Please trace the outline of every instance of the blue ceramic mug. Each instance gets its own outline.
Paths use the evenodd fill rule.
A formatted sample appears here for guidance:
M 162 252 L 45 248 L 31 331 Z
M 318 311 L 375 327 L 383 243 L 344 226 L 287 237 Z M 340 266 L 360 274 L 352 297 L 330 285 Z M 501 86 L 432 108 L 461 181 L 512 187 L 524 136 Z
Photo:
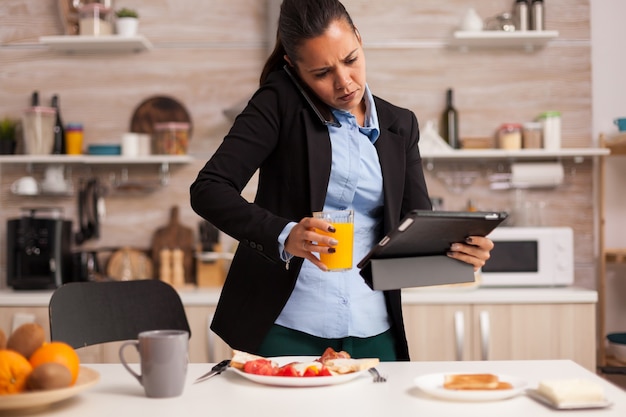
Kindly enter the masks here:
M 626 131 L 626 117 L 621 117 L 623 118 L 618 118 L 614 120 L 614 124 L 618 126 L 618 130 L 621 131 Z

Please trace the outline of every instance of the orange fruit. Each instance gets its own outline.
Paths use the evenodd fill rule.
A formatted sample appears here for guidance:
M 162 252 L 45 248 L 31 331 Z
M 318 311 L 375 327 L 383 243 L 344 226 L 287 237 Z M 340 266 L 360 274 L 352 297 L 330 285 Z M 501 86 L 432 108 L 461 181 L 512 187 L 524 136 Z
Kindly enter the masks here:
M 26 381 L 32 370 L 32 367 L 28 360 L 23 356 L 15 351 L 5 349 L 0 351 L 0 395 L 12 394 L 22 392 L 25 388 Z
M 73 385 L 78 377 L 80 362 L 78 355 L 71 346 L 63 342 L 56 341 L 54 342 L 47 343 L 40 347 L 33 353 L 29 359 L 31 365 L 33 369 L 44 363 L 54 362 L 59 363 L 67 367 L 70 371 L 72 375 L 72 380 L 71 384 Z

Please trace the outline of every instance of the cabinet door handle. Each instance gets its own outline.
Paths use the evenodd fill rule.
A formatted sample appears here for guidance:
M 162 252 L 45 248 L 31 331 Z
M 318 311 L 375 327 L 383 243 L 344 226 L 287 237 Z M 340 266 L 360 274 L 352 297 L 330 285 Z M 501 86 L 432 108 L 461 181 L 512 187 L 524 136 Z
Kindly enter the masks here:
M 207 319 L 207 354 L 209 363 L 214 363 L 215 361 L 214 355 L 215 343 L 214 345 L 215 339 L 214 334 L 210 327 L 213 320 L 214 314 L 208 314 Z
M 454 315 L 455 334 L 456 344 L 456 361 L 463 361 L 464 341 L 464 315 L 462 311 L 456 311 Z
M 489 352 L 490 330 L 490 319 L 488 311 L 481 311 L 479 317 L 480 328 L 481 340 L 481 360 L 489 360 Z

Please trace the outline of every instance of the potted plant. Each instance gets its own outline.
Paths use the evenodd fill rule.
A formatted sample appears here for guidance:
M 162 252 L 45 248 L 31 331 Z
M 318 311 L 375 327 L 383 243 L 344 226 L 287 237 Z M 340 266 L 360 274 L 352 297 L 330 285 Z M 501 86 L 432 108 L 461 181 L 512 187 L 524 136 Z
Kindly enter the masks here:
M 16 144 L 16 135 L 18 122 L 16 120 L 6 117 L 0 121 L 0 154 L 12 154 L 15 152 Z
M 139 16 L 137 11 L 132 9 L 126 8 L 122 8 L 115 11 L 116 19 L 116 31 L 118 35 L 123 36 L 134 36 L 137 34 L 138 26 L 138 20 Z

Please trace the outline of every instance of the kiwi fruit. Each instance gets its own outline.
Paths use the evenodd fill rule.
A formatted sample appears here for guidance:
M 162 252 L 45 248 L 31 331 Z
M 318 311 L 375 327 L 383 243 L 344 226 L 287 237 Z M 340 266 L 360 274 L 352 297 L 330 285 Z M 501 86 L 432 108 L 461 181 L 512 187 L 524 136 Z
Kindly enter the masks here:
M 29 375 L 26 382 L 26 388 L 31 391 L 40 390 L 48 390 L 69 387 L 72 381 L 72 376 L 70 370 L 65 366 L 56 362 L 49 362 L 36 366 Z
M 44 344 L 45 340 L 45 332 L 41 325 L 34 323 L 25 323 L 14 330 L 7 340 L 7 348 L 16 351 L 28 359 L 34 351 Z
M 6 335 L 2 329 L 0 329 L 0 350 L 5 349 L 6 349 L 6 345 L 7 341 Z

